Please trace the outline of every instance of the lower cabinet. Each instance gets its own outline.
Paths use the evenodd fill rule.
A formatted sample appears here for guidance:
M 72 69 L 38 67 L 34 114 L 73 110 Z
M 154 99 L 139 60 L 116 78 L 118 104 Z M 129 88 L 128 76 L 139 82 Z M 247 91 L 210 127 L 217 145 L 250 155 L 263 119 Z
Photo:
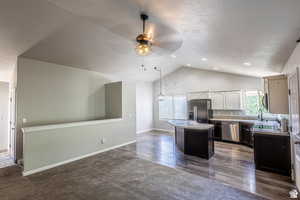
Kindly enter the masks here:
M 222 140 L 222 122 L 220 121 L 212 121 L 211 124 L 214 124 L 214 137 L 213 135 L 214 140 Z
M 252 129 L 253 125 L 254 124 L 246 123 L 240 123 L 240 143 L 246 145 L 250 147 L 253 147 L 253 133 L 251 129 Z
M 213 128 L 211 128 L 204 130 L 188 129 L 179 127 L 175 127 L 175 138 L 176 146 L 185 154 L 196 156 L 207 159 L 210 159 L 214 154 L 214 145 L 213 132 Z
M 290 142 L 290 137 L 288 136 L 272 135 L 268 134 L 256 133 L 254 135 L 254 156 L 256 169 L 268 171 L 277 173 L 289 176 L 291 175 L 291 165 Z

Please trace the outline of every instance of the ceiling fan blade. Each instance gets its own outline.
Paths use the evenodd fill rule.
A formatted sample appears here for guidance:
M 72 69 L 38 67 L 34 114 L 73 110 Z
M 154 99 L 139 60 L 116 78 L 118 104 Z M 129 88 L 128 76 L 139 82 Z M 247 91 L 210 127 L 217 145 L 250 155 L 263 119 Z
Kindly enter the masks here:
M 157 37 L 154 37 L 153 45 L 153 49 L 155 53 L 156 52 L 160 55 L 169 55 L 176 51 L 177 50 L 182 46 L 183 42 L 181 35 L 178 32 L 177 34 L 167 35 L 168 34 L 164 35 L 163 34 Z

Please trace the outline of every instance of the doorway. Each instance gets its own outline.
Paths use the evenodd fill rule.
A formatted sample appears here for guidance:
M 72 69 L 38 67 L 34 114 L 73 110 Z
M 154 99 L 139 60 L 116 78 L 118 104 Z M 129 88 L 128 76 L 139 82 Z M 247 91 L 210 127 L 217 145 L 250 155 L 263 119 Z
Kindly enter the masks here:
M 12 110 L 13 105 L 12 107 L 11 96 L 12 96 L 9 83 L 5 82 L 0 82 L 0 168 L 6 167 L 14 164 L 14 145 L 12 145 L 13 140 L 14 142 L 14 137 L 11 137 L 15 134 L 11 132 L 11 119 L 12 115 L 14 118 L 15 109 Z

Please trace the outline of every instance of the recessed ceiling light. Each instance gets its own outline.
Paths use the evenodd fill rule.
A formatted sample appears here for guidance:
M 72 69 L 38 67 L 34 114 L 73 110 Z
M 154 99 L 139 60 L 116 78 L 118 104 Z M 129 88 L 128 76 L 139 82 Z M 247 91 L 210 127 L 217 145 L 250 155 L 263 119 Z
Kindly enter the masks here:
M 200 60 L 204 61 L 207 61 L 207 58 L 204 57 Z
M 219 68 L 217 67 L 213 67 L 213 70 L 219 70 Z
M 189 67 L 191 67 L 191 64 L 185 64 Z
M 251 66 L 251 63 L 249 62 L 244 62 L 243 64 L 247 66 Z
M 176 55 L 172 54 L 171 56 L 172 58 L 176 58 Z

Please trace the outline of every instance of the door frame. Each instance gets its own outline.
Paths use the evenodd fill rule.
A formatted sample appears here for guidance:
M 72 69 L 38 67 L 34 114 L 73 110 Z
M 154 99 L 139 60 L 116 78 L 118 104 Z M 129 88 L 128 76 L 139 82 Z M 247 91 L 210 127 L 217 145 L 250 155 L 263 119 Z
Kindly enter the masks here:
M 16 88 L 10 85 L 9 92 L 9 155 L 14 161 L 16 164 Z
M 289 122 L 290 122 L 289 126 L 291 151 L 292 172 L 292 176 L 291 176 L 293 181 L 296 181 L 296 176 L 295 163 L 296 158 L 294 157 L 296 156 L 295 152 L 294 141 L 294 137 L 295 137 L 292 131 L 293 127 L 292 126 L 292 120 L 291 103 L 291 96 L 289 95 L 288 97 L 289 107 Z M 290 79 L 295 76 L 297 77 L 298 99 L 298 104 L 299 122 L 299 129 L 300 127 L 300 97 L 299 99 L 300 94 L 300 90 L 299 85 L 300 87 L 299 80 L 299 67 L 296 67 L 296 68 L 293 72 L 288 75 L 288 84 L 289 94 L 290 94 L 290 90 L 291 86 L 290 83 Z

